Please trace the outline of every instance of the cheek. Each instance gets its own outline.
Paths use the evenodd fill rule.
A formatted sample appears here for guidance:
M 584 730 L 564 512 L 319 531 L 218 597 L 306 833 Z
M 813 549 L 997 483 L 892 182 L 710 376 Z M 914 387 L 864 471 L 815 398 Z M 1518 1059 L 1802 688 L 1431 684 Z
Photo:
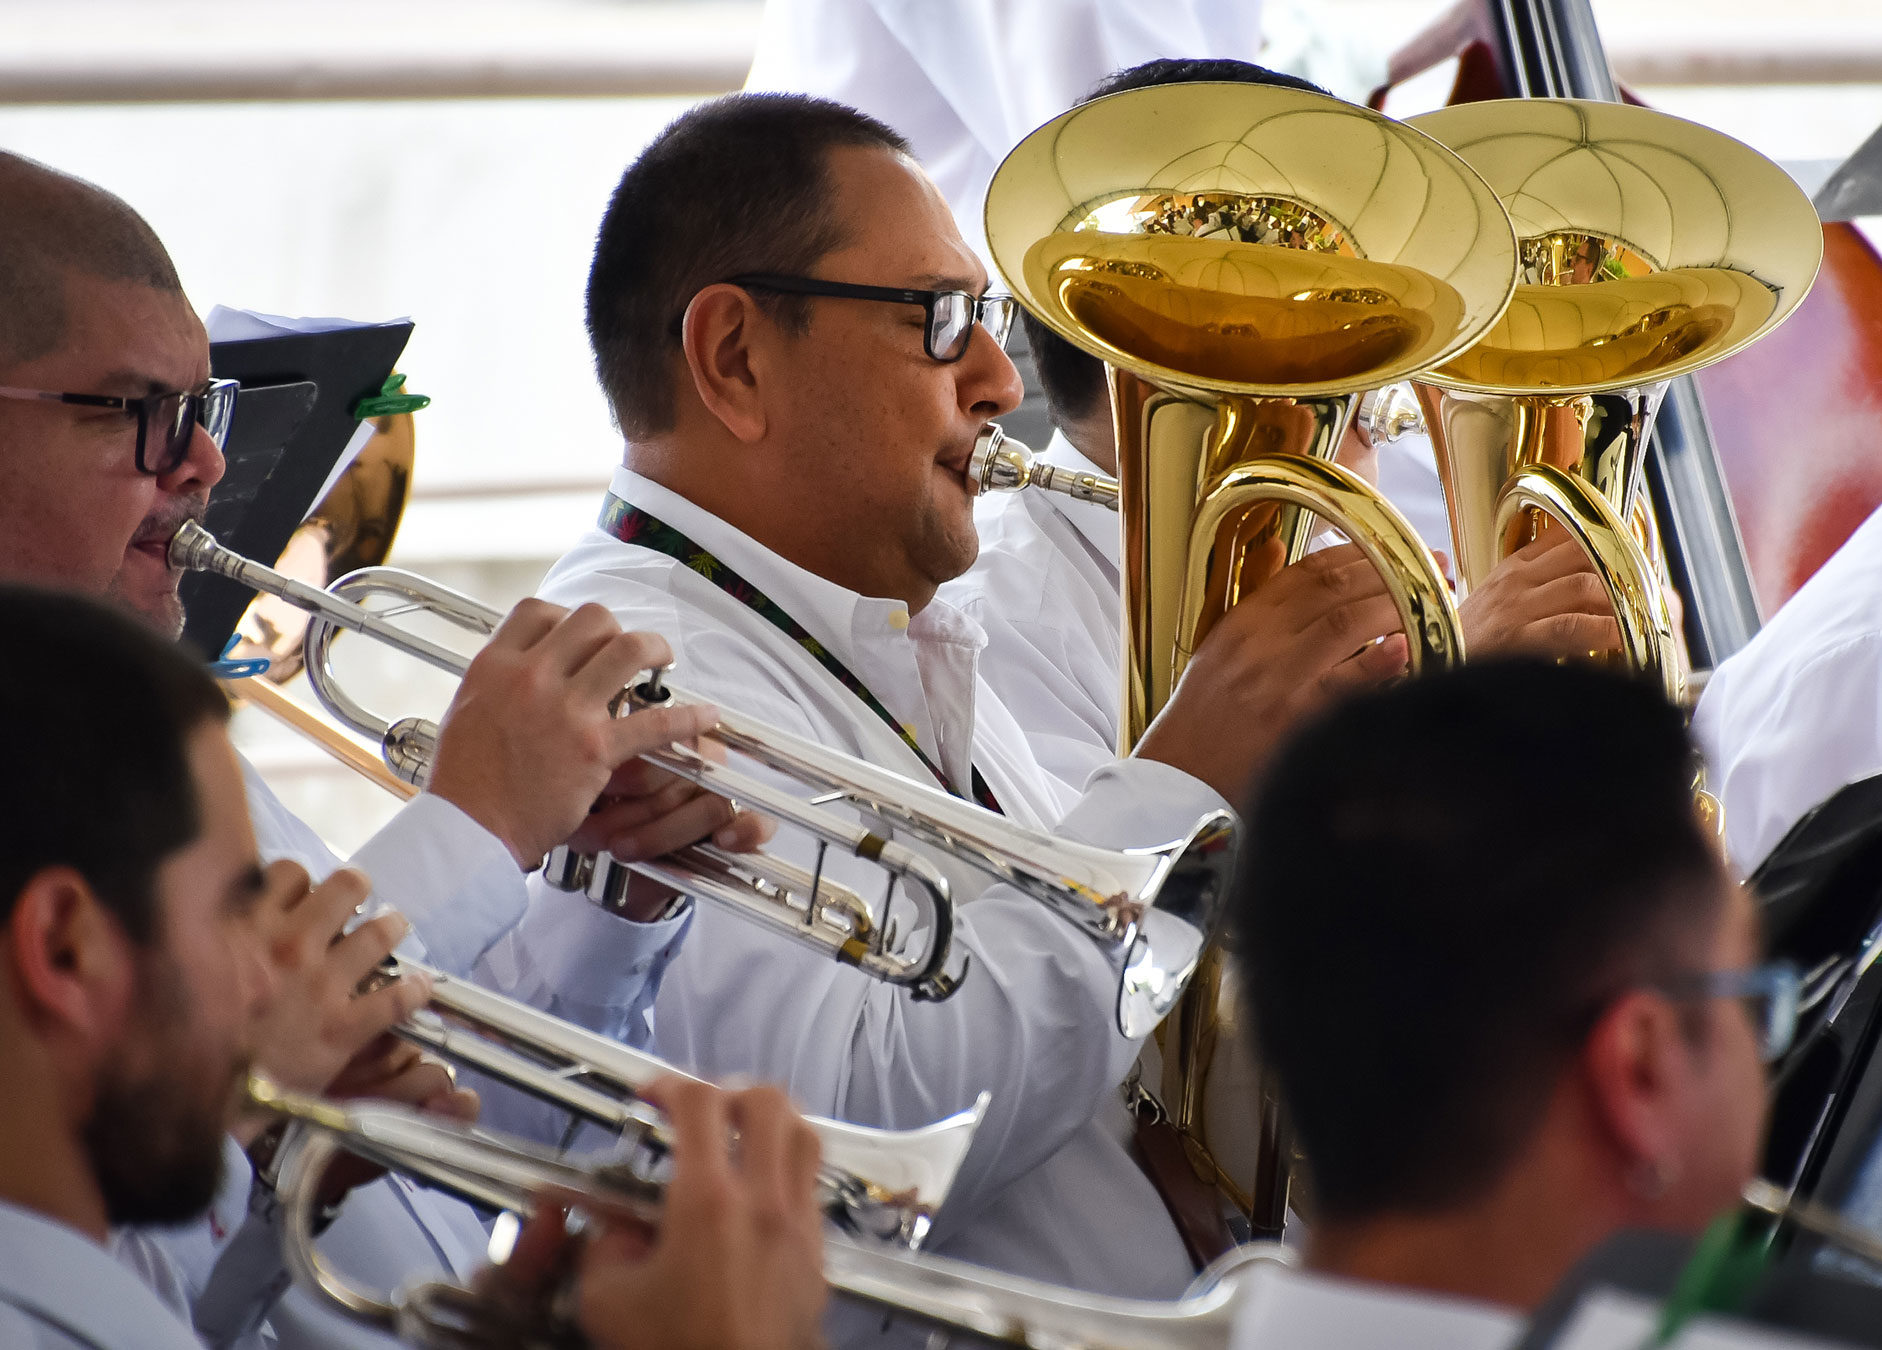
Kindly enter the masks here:
M 33 575 L 101 591 L 123 565 L 125 549 L 151 505 L 155 481 L 142 478 L 129 479 L 48 465 L 18 466 L 0 478 L 0 556 L 10 573 Z

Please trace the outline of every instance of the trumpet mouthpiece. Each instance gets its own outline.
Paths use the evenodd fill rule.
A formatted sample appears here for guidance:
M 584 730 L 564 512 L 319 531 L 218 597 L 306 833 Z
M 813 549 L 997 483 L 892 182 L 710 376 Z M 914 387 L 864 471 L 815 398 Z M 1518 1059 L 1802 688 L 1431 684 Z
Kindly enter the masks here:
M 211 534 L 194 520 L 186 520 L 178 529 L 168 545 L 167 558 L 171 567 L 180 571 L 204 570 L 208 567 L 215 551 L 221 547 Z

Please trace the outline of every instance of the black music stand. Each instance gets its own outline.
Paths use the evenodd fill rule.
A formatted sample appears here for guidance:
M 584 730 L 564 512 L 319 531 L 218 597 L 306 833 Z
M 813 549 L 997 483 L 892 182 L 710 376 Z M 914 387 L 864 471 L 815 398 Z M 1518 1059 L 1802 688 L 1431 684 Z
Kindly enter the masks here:
M 238 379 L 242 385 L 224 453 L 229 469 L 211 495 L 205 526 L 225 545 L 248 557 L 272 563 L 316 502 L 317 496 L 360 423 L 353 410 L 361 399 L 379 394 L 409 338 L 413 324 L 402 321 L 212 343 L 211 368 L 215 377 Z M 180 589 L 186 616 L 184 639 L 211 661 L 221 653 L 253 595 L 222 577 L 197 572 L 183 579 Z
M 1769 949 L 1813 975 L 1807 987 L 1797 1042 L 1773 1075 L 1772 1117 L 1763 1172 L 1772 1181 L 1837 1209 L 1846 1204 L 1882 1130 L 1882 1073 L 1876 1073 L 1878 1044 L 1882 1042 L 1882 964 L 1873 964 L 1882 940 L 1882 775 L 1848 785 L 1815 808 L 1787 833 L 1749 880 L 1761 903 Z

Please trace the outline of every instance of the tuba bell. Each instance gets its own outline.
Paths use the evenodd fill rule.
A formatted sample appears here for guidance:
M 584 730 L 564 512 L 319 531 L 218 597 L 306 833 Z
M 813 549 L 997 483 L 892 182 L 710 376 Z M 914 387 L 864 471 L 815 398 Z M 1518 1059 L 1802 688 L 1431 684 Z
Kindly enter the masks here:
M 1119 93 L 1083 104 L 1027 136 L 994 174 L 986 203 L 986 234 L 994 261 L 1018 301 L 1062 337 L 1110 366 L 1124 547 L 1121 753 L 1128 753 L 1170 696 L 1192 653 L 1227 609 L 1305 553 L 1321 517 L 1355 542 L 1384 577 L 1408 637 L 1411 669 L 1452 664 L 1463 656 L 1456 609 L 1435 560 L 1400 514 L 1364 481 L 1332 461 L 1362 392 L 1402 380 L 1462 353 L 1497 320 L 1515 285 L 1515 244 L 1507 217 L 1490 189 L 1465 162 L 1419 131 L 1326 96 L 1246 83 L 1183 83 Z M 1206 959 L 1163 1042 L 1162 1107 L 1184 1138 L 1190 1163 L 1268 1234 L 1279 1232 L 1287 1197 L 1275 1114 L 1229 1158 L 1221 1140 L 1240 1134 L 1253 1091 L 1240 1085 L 1210 1094 L 1210 1064 L 1235 1074 L 1244 1047 L 1231 1045 L 1236 999 L 1218 950 Z
M 1806 195 L 1780 167 L 1730 137 L 1664 113 L 1615 103 L 1531 98 L 1466 104 L 1414 117 L 1410 123 L 1451 147 L 1489 181 L 1510 214 L 1519 239 L 1521 281 L 1506 313 L 1475 346 L 1419 377 L 1417 387 L 1445 489 L 1461 590 L 1478 584 L 1503 557 L 1539 536 L 1545 515 L 1570 532 L 1598 566 L 1622 628 L 1624 659 L 1658 680 L 1671 700 L 1683 698 L 1688 670 L 1662 588 L 1667 569 L 1657 523 L 1641 481 L 1648 434 L 1669 381 L 1728 357 L 1763 336 L 1796 309 L 1809 289 L 1822 256 L 1821 225 Z

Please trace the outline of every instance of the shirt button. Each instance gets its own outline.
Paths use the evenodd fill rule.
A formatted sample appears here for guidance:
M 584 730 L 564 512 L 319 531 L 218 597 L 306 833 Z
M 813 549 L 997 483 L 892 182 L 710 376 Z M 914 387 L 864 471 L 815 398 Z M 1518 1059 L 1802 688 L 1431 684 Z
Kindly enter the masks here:
M 910 621 L 909 615 L 906 610 L 898 609 L 889 615 L 889 623 L 892 628 L 898 631 L 903 631 L 908 628 Z

